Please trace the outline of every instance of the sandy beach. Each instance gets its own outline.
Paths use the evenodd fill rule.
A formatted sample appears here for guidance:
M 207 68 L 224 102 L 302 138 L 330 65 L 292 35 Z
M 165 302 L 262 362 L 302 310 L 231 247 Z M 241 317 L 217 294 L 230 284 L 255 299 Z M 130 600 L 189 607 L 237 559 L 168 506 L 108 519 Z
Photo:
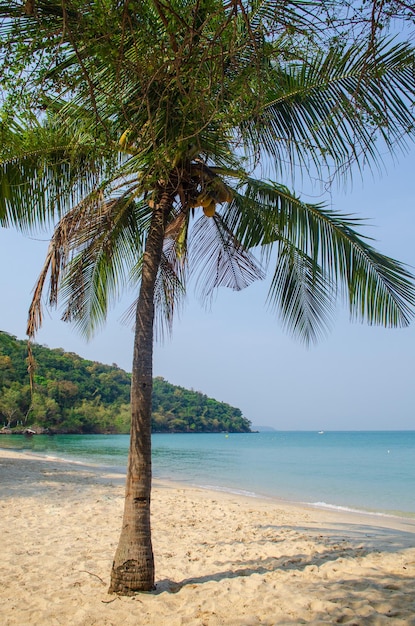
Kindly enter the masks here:
M 1 556 L 0 623 L 4 625 L 126 626 L 130 625 L 179 626 L 234 626 L 322 624 L 379 625 L 415 625 L 415 520 L 334 512 L 293 505 L 274 500 L 264 500 L 155 482 L 153 493 L 153 544 L 156 562 L 157 591 L 129 598 L 107 595 L 110 569 L 120 530 L 123 502 L 124 476 L 104 474 L 101 469 L 0 449 L 0 506 Z

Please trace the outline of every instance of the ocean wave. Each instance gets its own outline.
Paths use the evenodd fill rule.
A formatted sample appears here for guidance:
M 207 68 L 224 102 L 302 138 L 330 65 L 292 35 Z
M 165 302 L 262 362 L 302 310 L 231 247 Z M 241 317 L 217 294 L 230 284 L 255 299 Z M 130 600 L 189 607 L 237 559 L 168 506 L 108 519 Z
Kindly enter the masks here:
M 240 489 L 221 486 L 217 485 L 205 484 L 196 484 L 193 486 L 200 488 L 209 490 L 222 492 L 229 493 L 236 495 L 247 496 L 247 497 L 258 498 L 258 497 L 265 498 L 265 496 L 259 496 L 257 493 L 245 490 Z
M 391 513 L 353 508 L 348 506 L 336 505 L 324 502 L 319 501 L 317 502 L 305 502 L 304 504 L 318 508 L 327 509 L 337 511 L 366 515 L 384 517 L 403 517 L 405 514 L 398 515 Z

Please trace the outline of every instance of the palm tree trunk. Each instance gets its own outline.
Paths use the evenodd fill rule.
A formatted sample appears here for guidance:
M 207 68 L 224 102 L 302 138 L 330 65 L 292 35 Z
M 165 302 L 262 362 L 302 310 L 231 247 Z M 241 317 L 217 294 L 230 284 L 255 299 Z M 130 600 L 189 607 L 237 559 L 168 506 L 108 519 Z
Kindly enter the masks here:
M 141 286 L 137 305 L 131 390 L 131 419 L 130 444 L 127 471 L 124 513 L 121 534 L 113 563 L 109 593 L 116 593 L 122 595 L 131 595 L 140 591 L 149 591 L 154 589 L 154 562 L 151 538 L 150 514 L 151 472 L 151 428 L 153 331 L 154 319 L 154 289 L 161 258 L 166 223 L 171 204 L 171 194 L 164 192 L 154 210 L 144 253 Z

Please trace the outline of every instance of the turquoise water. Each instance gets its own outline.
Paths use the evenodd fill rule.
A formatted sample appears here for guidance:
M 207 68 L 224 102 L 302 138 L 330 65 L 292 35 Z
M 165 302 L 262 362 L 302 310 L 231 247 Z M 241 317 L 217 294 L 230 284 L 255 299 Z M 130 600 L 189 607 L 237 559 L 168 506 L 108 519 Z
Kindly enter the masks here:
M 265 496 L 332 507 L 409 516 L 415 517 L 415 431 L 383 432 L 330 432 L 322 434 L 315 432 L 283 432 L 240 434 L 157 434 L 153 435 L 153 473 L 155 478 L 174 480 L 192 485 L 248 494 L 254 496 Z M 35 453 L 91 463 L 125 472 L 129 437 L 122 435 L 66 435 L 53 437 L 37 436 L 29 439 L 17 436 L 0 436 L 0 447 L 29 450 Z

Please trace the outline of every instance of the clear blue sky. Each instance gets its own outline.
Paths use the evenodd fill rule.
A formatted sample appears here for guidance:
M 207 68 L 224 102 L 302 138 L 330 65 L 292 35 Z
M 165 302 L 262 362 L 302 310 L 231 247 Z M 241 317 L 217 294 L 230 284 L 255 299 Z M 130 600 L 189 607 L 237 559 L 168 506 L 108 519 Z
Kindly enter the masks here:
M 155 348 L 154 373 L 175 384 L 194 389 L 238 407 L 254 425 L 267 425 L 279 429 L 329 430 L 334 429 L 415 429 L 415 323 L 406 329 L 392 330 L 349 323 L 347 309 L 340 307 L 331 333 L 317 345 L 308 349 L 284 333 L 277 319 L 266 307 L 266 283 L 259 283 L 239 293 L 221 289 L 209 313 L 205 311 L 190 293 L 183 313 L 175 322 L 173 337 Z M 401 157 L 398 166 L 388 162 L 388 173 L 374 178 L 367 171 L 363 183 L 356 177 L 353 189 L 332 194 L 333 208 L 371 218 L 365 232 L 377 240 L 377 249 L 415 267 L 415 190 L 415 147 L 409 156 Z M 32 288 L 40 271 L 48 242 L 30 240 L 10 230 L 0 229 L 1 294 L 0 328 L 23 339 Z M 75 352 L 88 359 L 117 364 L 126 370 L 131 371 L 133 333 L 131 329 L 121 324 L 120 319 L 130 302 L 126 299 L 112 311 L 106 326 L 88 343 L 69 325 L 59 321 L 59 313 L 45 314 L 43 329 L 38 334 L 38 343 Z

